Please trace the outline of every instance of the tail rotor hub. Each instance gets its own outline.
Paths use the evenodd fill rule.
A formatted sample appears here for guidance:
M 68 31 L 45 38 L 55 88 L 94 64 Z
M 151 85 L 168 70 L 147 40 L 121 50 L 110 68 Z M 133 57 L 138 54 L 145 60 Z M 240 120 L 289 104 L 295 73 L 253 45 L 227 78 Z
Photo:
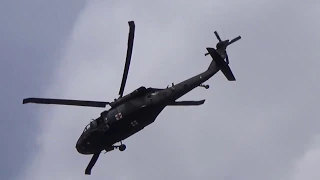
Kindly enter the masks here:
M 216 30 L 214 33 L 219 42 L 216 45 L 216 50 L 221 53 L 222 54 L 220 54 L 223 59 L 226 59 L 227 64 L 229 64 L 229 60 L 228 55 L 226 51 L 227 46 L 228 46 L 233 43 L 241 39 L 241 36 L 239 36 L 235 38 L 230 41 L 229 39 L 222 41 L 218 33 L 217 32 Z

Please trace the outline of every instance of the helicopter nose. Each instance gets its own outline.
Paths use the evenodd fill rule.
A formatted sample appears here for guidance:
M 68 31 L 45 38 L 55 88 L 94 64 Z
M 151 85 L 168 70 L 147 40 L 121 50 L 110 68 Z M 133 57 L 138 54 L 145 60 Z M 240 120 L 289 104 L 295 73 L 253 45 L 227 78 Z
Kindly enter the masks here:
M 77 142 L 76 145 L 76 147 L 77 151 L 81 154 L 83 154 L 83 148 L 84 150 L 83 146 L 84 147 L 83 145 L 83 141 L 81 137 L 80 137 Z
M 76 144 L 76 148 L 78 152 L 78 153 L 83 154 L 90 154 L 88 151 L 88 147 L 86 146 L 85 141 L 83 137 L 80 137 L 77 142 Z
M 90 137 L 89 137 L 85 135 L 81 135 L 78 140 L 76 144 L 76 148 L 79 153 L 84 155 L 88 155 L 93 153 L 95 149 L 94 143 L 93 145 L 91 142 Z

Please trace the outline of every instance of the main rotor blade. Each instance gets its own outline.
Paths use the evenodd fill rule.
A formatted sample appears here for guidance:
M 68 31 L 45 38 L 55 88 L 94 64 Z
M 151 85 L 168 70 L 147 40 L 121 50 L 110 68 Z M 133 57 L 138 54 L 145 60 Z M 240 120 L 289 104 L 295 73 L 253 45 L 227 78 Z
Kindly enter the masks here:
M 87 175 L 90 175 L 91 173 L 91 171 L 93 167 L 97 161 L 101 152 L 97 153 L 95 153 L 92 157 L 85 171 L 86 176 Z
M 31 103 L 42 104 L 48 104 L 65 105 L 80 106 L 97 107 L 102 107 L 102 108 L 106 107 L 107 104 L 109 104 L 109 102 L 93 101 L 76 100 L 62 99 L 57 99 L 39 98 L 25 98 L 27 99 L 23 99 L 23 104 Z
M 123 95 L 124 90 L 126 83 L 127 78 L 130 64 L 131 60 L 134 39 L 135 27 L 134 21 L 130 21 L 128 22 L 129 26 L 129 34 L 128 39 L 126 60 L 125 64 L 124 69 L 122 80 L 119 92 L 120 97 L 124 96 Z

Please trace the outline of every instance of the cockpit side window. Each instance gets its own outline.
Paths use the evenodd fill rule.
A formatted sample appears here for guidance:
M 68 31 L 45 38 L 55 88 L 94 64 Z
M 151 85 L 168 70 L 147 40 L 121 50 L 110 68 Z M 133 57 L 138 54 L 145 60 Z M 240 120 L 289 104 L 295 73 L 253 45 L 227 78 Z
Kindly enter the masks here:
M 97 126 L 97 122 L 98 121 L 94 120 L 92 121 L 85 127 L 84 132 L 90 129 L 92 129 L 97 128 L 98 124 Z
M 83 132 L 85 132 L 90 128 L 90 124 L 88 124 L 85 128 Z
M 94 121 L 91 121 L 90 124 L 90 128 L 96 128 L 97 127 L 97 123 L 95 119 Z

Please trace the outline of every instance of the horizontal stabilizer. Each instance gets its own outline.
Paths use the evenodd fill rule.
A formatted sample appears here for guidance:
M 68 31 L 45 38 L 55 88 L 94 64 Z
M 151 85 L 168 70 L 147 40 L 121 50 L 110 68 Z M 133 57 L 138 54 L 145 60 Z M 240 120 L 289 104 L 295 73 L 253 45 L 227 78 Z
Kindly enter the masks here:
M 27 99 L 23 99 L 23 104 L 29 103 L 44 104 L 48 104 L 65 105 L 79 106 L 96 107 L 100 107 L 102 108 L 107 107 L 105 106 L 109 104 L 109 102 L 93 101 L 76 100 L 62 99 L 57 99 L 39 98 L 25 98 Z
M 205 100 L 202 100 L 198 101 L 175 101 L 168 104 L 168 106 L 191 106 L 200 105 L 204 104 Z
M 222 72 L 229 81 L 234 81 L 236 80 L 229 66 L 226 61 L 223 60 L 223 59 L 214 48 L 206 48 L 208 52 L 212 58 L 216 63 L 219 68 L 220 68 Z

